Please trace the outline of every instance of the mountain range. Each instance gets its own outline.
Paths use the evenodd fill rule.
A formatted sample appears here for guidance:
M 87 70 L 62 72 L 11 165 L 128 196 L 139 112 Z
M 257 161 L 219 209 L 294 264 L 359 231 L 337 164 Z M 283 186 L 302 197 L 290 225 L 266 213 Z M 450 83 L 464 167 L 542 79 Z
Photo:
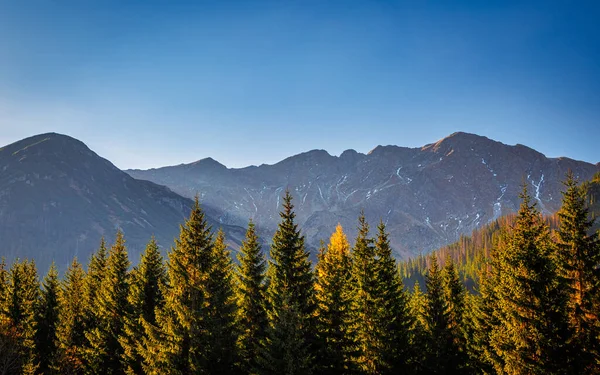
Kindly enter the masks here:
M 154 235 L 163 249 L 170 247 L 190 209 L 193 197 L 197 195 L 213 229 L 223 227 L 232 249 L 240 245 L 249 218 L 255 222 L 264 243 L 268 244 L 279 220 L 281 197 L 287 189 L 293 196 L 297 221 L 313 254 L 320 241 L 328 238 L 337 223 L 341 223 L 350 238 L 355 236 L 358 216 L 362 210 L 373 228 L 383 220 L 390 234 L 391 244 L 398 258 L 405 258 L 430 251 L 454 241 L 460 236 L 518 208 L 520 192 L 524 183 L 544 213 L 553 213 L 560 207 L 562 180 L 568 170 L 572 170 L 579 180 L 587 180 L 600 170 L 600 166 L 567 158 L 551 158 L 523 145 L 509 146 L 475 134 L 455 133 L 435 143 L 418 148 L 379 146 L 365 155 L 350 149 L 335 157 L 323 150 L 315 150 L 292 156 L 273 165 L 250 166 L 245 168 L 228 168 L 209 157 L 193 163 L 147 170 L 120 170 L 76 139 L 64 135 L 49 133 L 28 138 L 0 148 L 0 255 L 9 259 L 33 257 L 41 270 L 45 270 L 53 259 L 63 270 L 75 255 L 85 264 L 103 236 L 111 243 L 118 228 L 124 232 L 132 261 L 136 263 L 147 241 Z

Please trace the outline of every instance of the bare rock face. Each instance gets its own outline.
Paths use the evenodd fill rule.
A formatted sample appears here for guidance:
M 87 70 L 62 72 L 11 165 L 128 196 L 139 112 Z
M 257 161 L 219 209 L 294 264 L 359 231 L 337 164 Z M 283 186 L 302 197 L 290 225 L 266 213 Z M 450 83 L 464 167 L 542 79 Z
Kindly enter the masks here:
M 564 158 L 547 158 L 541 153 L 522 145 L 510 146 L 474 134 L 456 133 L 438 142 L 417 149 L 392 146 L 378 146 L 366 155 L 348 149 L 337 158 L 320 149 L 290 157 L 276 164 L 229 169 L 210 158 L 193 163 L 147 170 L 127 170 L 131 176 L 167 186 L 175 192 L 187 197 L 199 196 L 203 204 L 214 209 L 213 216 L 222 224 L 244 227 L 252 217 L 267 243 L 277 226 L 282 195 L 287 188 L 294 197 L 297 219 L 310 247 L 316 248 L 320 240 L 328 238 L 337 223 L 341 223 L 351 238 L 355 236 L 358 216 L 362 209 L 373 228 L 381 220 L 387 224 L 392 245 L 398 258 L 424 253 L 457 240 L 460 235 L 467 233 L 503 215 L 517 210 L 520 201 L 518 197 L 524 183 L 541 210 L 546 213 L 554 212 L 560 207 L 562 180 L 570 168 L 580 180 L 590 179 L 600 166 Z
M 81 263 L 87 263 L 91 253 L 97 249 L 102 236 L 111 244 L 118 228 L 124 232 L 132 262 L 136 263 L 147 242 L 154 235 L 162 249 L 169 249 L 179 232 L 179 225 L 188 216 L 193 203 L 189 198 L 184 198 L 165 187 L 146 181 L 136 180 L 93 152 L 81 142 L 68 136 L 51 133 L 25 139 L 0 149 L 0 255 L 11 261 L 16 258 L 26 258 L 35 259 L 41 274 L 45 273 L 53 259 L 63 271 L 76 255 Z M 238 242 L 243 234 L 243 228 L 227 227 L 228 237 Z

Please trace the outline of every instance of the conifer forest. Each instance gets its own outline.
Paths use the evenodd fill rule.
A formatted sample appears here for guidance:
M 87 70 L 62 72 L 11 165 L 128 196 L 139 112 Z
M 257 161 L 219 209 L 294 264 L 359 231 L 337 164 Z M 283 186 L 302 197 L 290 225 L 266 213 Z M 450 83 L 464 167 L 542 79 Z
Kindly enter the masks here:
M 543 217 L 524 185 L 517 214 L 499 219 L 468 238 L 428 255 L 402 262 L 394 260 L 384 221 L 369 224 L 363 215 L 357 216 L 358 236 L 350 240 L 340 224 L 318 251 L 316 264 L 310 260 L 301 229 L 295 221 L 294 202 L 289 191 L 284 194 L 277 233 L 263 245 L 251 220 L 239 252 L 232 255 L 223 232 L 208 225 L 198 199 L 165 259 L 152 237 L 140 259 L 129 259 L 126 238 L 120 231 L 112 245 L 102 241 L 91 259 L 74 259 L 66 272 L 60 275 L 54 265 L 42 277 L 34 262 L 26 259 L 0 264 L 0 374 L 492 374 L 600 374 L 600 242 L 590 207 L 597 203 L 588 193 L 588 183 L 578 183 L 570 173 L 565 179 L 561 210 L 553 217 Z

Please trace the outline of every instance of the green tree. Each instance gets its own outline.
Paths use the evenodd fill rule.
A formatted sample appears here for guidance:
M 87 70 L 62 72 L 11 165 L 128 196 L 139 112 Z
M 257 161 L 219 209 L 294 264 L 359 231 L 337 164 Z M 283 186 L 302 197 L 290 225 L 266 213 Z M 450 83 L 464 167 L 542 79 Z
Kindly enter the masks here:
M 584 186 L 578 184 L 570 171 L 564 184 L 567 190 L 563 194 L 562 206 L 558 213 L 559 220 L 558 241 L 558 262 L 561 276 L 565 279 L 568 295 L 568 311 L 569 321 L 574 334 L 569 343 L 574 353 L 575 361 L 572 365 L 580 374 L 589 373 L 595 373 L 600 365 L 600 323 L 598 313 L 600 309 L 600 270 L 600 245 L 597 233 L 593 233 L 591 229 L 594 223 L 591 219 L 586 204 L 586 194 Z
M 266 261 L 256 234 L 255 225 L 250 220 L 245 238 L 238 254 L 238 265 L 236 269 L 238 309 L 238 325 L 240 330 L 239 343 L 242 370 L 247 373 L 257 373 L 259 369 L 259 364 L 257 360 L 260 356 L 266 335 L 268 323 L 266 308 L 266 290 L 265 279 Z
M 362 372 L 368 374 L 378 374 L 378 367 L 380 350 L 377 338 L 377 282 L 376 278 L 377 270 L 375 248 L 373 244 L 373 240 L 369 235 L 369 226 L 365 218 L 364 213 L 360 213 L 359 220 L 358 233 L 352 253 L 353 275 L 355 281 L 354 294 L 353 309 L 356 315 L 357 327 L 357 339 L 359 347 L 359 355 L 357 359 L 357 365 Z
M 39 360 L 39 372 L 46 373 L 50 370 L 51 365 L 55 358 L 57 349 L 56 328 L 58 323 L 59 313 L 59 302 L 60 284 L 58 278 L 58 270 L 53 262 L 48 272 L 43 281 L 43 284 L 37 317 L 36 346 L 37 353 Z
M 322 246 L 318 258 L 318 262 L 316 266 L 316 282 L 315 286 L 317 306 L 317 330 L 319 339 L 323 346 L 320 358 L 319 373 L 328 374 L 357 373 L 356 365 L 357 347 L 355 336 L 356 324 L 355 320 L 356 316 L 353 312 L 353 290 L 352 267 L 349 243 L 341 225 L 338 224 L 335 231 L 332 235 L 326 248 Z
M 142 364 L 143 358 L 139 348 L 144 342 L 145 331 L 142 323 L 142 319 L 149 324 L 156 325 L 156 319 L 155 310 L 163 306 L 164 302 L 163 291 L 166 287 L 167 279 L 165 266 L 154 236 L 147 245 L 139 263 L 130 274 L 130 286 L 128 300 L 131 308 L 130 315 L 123 317 L 125 321 L 124 333 L 120 338 L 120 342 L 123 349 L 123 360 L 127 374 L 143 374 Z
M 164 293 L 165 299 L 164 308 L 157 310 L 156 325 L 142 321 L 147 336 L 143 339 L 142 354 L 144 358 L 143 369 L 148 374 L 182 374 L 201 373 L 209 367 L 206 361 L 208 348 L 207 313 L 208 305 L 207 283 L 213 264 L 213 237 L 197 198 L 187 221 L 181 226 L 179 238 L 168 255 L 167 270 L 169 283 Z
M 54 369 L 61 374 L 83 374 L 84 368 L 84 358 L 83 349 L 87 341 L 85 337 L 85 299 L 84 295 L 85 285 L 85 273 L 80 263 L 74 258 L 64 277 L 59 295 L 59 317 L 56 329 L 57 345 L 57 359 L 54 364 Z
M 313 370 L 313 350 L 315 343 L 315 323 L 314 314 L 315 310 L 313 273 L 309 259 L 309 255 L 304 246 L 304 236 L 301 235 L 295 220 L 291 195 L 287 190 L 283 199 L 283 210 L 280 214 L 281 220 L 272 241 L 268 274 L 269 321 L 270 325 L 268 332 L 265 349 L 263 353 L 266 360 L 262 361 L 265 372 L 280 374 L 310 374 Z
M 17 344 L 15 349 L 18 354 L 17 362 L 13 366 L 19 369 L 16 373 L 34 373 L 37 368 L 37 364 L 38 360 L 35 351 L 35 337 L 37 329 L 37 322 L 36 315 L 38 310 L 40 293 L 38 276 L 36 267 L 34 262 L 26 260 L 21 262 L 17 260 L 12 265 L 8 273 L 6 288 L 4 292 L 5 302 L 0 323 L 5 327 L 9 336 Z
M 124 350 L 119 341 L 124 334 L 124 317 L 130 315 L 130 307 L 128 299 L 129 289 L 129 278 L 128 269 L 130 265 L 122 231 L 118 231 L 115 242 L 110 249 L 105 272 L 105 276 L 102 280 L 101 288 L 98 292 L 97 316 L 99 325 L 85 333 L 91 347 L 85 352 L 88 360 L 88 372 L 96 374 L 125 374 L 125 369 L 121 362 Z
M 452 259 L 449 259 L 443 269 L 442 273 L 445 296 L 448 306 L 449 329 L 452 337 L 452 344 L 450 355 L 448 358 L 449 364 L 448 368 L 456 370 L 466 374 L 468 365 L 465 319 L 466 292 L 465 288 L 460 279 Z
M 206 371 L 210 373 L 232 373 L 238 371 L 239 359 L 237 347 L 238 331 L 236 324 L 237 305 L 233 285 L 233 264 L 225 240 L 224 232 L 219 229 L 212 250 L 212 266 L 209 272 L 206 285 L 207 291 L 207 329 L 209 333 L 207 346 Z
M 410 372 L 413 366 L 413 354 L 411 350 L 412 332 L 413 321 L 407 296 L 395 261 L 393 257 L 384 222 L 380 222 L 374 248 L 374 252 L 376 259 L 375 267 L 376 285 L 377 321 L 377 337 L 381 360 L 377 367 L 379 374 L 393 374 Z
M 529 197 L 525 186 L 521 195 L 522 201 L 515 223 L 503 249 L 497 252 L 497 271 L 498 278 L 494 280 L 498 304 L 494 312 L 499 324 L 491 334 L 491 344 L 501 360 L 495 369 L 500 373 L 515 374 L 565 374 L 570 367 L 564 344 L 569 337 L 566 315 L 566 295 L 564 285 L 558 277 L 554 257 L 554 247 L 550 239 L 548 226 L 544 222 Z
M 448 303 L 444 289 L 444 284 L 442 272 L 438 264 L 437 257 L 433 254 L 430 258 L 430 266 L 426 278 L 426 285 L 427 289 L 425 313 L 425 329 L 427 334 L 426 367 L 429 374 L 452 373 L 457 373 L 458 369 L 449 367 L 452 365 L 451 358 L 454 354 L 453 336 L 450 327 L 450 317 Z
M 99 293 L 106 269 L 108 254 L 104 237 L 102 237 L 101 240 L 100 245 L 96 252 L 92 254 L 87 267 L 87 271 L 85 279 L 84 290 L 85 324 L 86 330 L 92 331 L 99 323 L 98 310 L 96 307 L 99 302 Z

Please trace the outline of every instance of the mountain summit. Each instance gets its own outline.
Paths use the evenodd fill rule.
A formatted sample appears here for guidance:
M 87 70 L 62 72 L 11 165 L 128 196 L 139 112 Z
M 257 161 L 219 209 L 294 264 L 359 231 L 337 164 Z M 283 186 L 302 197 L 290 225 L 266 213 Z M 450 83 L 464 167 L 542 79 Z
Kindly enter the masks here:
M 299 223 L 311 246 L 316 247 L 321 239 L 328 238 L 337 223 L 341 223 L 349 235 L 354 237 L 357 217 L 362 209 L 373 226 L 381 219 L 386 223 L 396 255 L 401 258 L 432 250 L 442 245 L 455 241 L 460 236 L 503 215 L 517 210 L 522 183 L 528 184 L 529 190 L 542 212 L 551 213 L 558 209 L 561 199 L 562 179 L 570 168 L 579 179 L 586 180 L 599 170 L 598 165 L 562 158 L 548 158 L 533 149 L 521 145 L 509 146 L 479 135 L 457 132 L 437 142 L 418 148 L 391 146 L 378 146 L 366 155 L 349 149 L 336 158 L 322 150 L 315 150 L 289 157 L 276 164 L 234 169 L 182 165 L 149 170 L 128 170 L 131 176 L 165 185 L 183 196 L 191 197 L 199 193 L 203 203 L 218 208 L 217 218 L 224 223 L 243 226 L 251 217 L 261 230 L 261 234 L 268 239 L 279 221 L 280 197 L 287 188 L 292 193 Z
M 191 209 L 192 201 L 152 182 L 136 180 L 93 152 L 83 143 L 71 137 L 54 133 L 47 133 L 27 138 L 0 149 L 0 235 L 2 239 L 0 255 L 7 257 L 9 261 L 17 257 L 35 259 L 43 274 L 53 259 L 62 270 L 77 256 L 81 262 L 86 263 L 90 253 L 98 247 L 101 236 L 109 242 L 113 240 L 118 228 L 124 232 L 133 262 L 153 234 L 161 246 L 169 247 L 179 232 L 179 227 Z

